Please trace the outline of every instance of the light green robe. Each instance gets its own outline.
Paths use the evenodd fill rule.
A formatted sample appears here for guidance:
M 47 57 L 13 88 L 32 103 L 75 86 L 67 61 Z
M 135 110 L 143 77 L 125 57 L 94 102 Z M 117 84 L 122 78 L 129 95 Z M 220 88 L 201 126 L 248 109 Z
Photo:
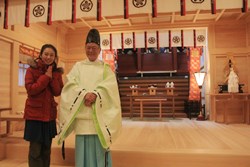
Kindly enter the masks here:
M 67 81 L 62 91 L 61 96 L 60 104 L 59 117 L 60 131 L 58 137 L 58 144 L 61 144 L 70 133 L 74 130 L 78 134 L 97 134 L 103 147 L 103 148 L 107 149 L 118 136 L 120 130 L 122 125 L 120 98 L 118 88 L 116 77 L 114 73 L 111 69 L 109 65 L 100 61 L 92 62 L 85 60 L 75 64 L 70 72 L 67 76 Z M 92 108 L 84 106 L 84 96 L 89 92 L 94 92 L 97 96 L 96 102 L 92 106 Z

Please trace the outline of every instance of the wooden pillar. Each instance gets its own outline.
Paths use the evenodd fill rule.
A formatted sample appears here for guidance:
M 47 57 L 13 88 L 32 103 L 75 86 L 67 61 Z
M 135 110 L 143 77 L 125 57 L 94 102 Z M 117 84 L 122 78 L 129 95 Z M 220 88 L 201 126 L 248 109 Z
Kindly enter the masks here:
M 172 60 L 173 70 L 177 70 L 177 49 L 178 48 L 174 47 L 172 49 Z
M 141 55 L 141 48 L 138 48 L 137 51 L 137 67 L 138 71 L 141 71 L 142 64 Z

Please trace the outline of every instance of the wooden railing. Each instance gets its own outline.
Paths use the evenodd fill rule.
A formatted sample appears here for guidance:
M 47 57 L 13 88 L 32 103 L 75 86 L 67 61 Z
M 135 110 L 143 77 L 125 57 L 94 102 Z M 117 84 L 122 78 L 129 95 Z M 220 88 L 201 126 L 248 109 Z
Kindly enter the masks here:
M 3 111 L 8 111 L 13 109 L 11 108 L 0 108 L 0 113 Z
M 6 135 L 12 134 L 11 122 L 14 121 L 24 121 L 23 116 L 22 114 L 12 114 L 9 112 L 7 111 L 11 111 L 13 109 L 11 108 L 0 108 L 0 129 L 2 130 L 2 124 L 1 124 L 2 122 L 6 122 L 6 127 L 5 127 L 6 129 L 4 133 L 2 134 L 1 132 L 0 137 L 8 136 Z M 5 110 L 6 112 L 4 112 Z

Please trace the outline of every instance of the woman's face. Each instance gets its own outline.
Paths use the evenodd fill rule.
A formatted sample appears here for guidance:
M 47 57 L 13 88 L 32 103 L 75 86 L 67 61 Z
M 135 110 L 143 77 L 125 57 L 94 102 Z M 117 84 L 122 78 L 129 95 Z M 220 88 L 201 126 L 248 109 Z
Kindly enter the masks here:
M 53 49 L 51 48 L 46 48 L 45 50 L 44 48 L 43 54 L 42 52 L 41 58 L 44 63 L 48 65 L 50 65 L 54 62 L 55 58 L 55 53 Z
M 101 48 L 95 43 L 87 43 L 85 46 L 86 54 L 89 60 L 91 61 L 95 61 L 98 57 L 101 50 Z

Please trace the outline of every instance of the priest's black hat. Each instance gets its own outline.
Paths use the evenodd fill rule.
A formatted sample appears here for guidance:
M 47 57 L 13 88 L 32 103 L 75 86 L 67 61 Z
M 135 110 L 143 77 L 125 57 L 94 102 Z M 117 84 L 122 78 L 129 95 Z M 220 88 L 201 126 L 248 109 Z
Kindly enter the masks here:
M 100 35 L 98 30 L 96 29 L 91 29 L 88 33 L 86 40 L 86 43 L 84 44 L 91 43 L 95 43 L 100 46 Z

